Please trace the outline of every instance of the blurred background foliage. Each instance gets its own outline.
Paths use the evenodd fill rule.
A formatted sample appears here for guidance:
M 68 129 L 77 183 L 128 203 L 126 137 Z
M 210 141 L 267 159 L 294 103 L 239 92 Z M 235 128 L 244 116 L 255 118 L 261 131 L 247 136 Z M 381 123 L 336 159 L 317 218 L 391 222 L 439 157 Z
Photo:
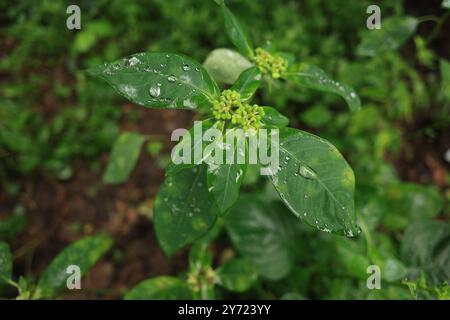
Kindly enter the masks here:
M 270 281 L 262 277 L 251 290 L 235 298 L 329 298 L 333 299 L 402 298 L 448 298 L 450 263 L 449 201 L 450 197 L 450 77 L 449 22 L 444 20 L 450 10 L 441 7 L 441 1 L 385 1 L 378 3 L 382 9 L 382 24 L 400 25 L 408 17 L 416 17 L 417 27 L 404 34 L 390 35 L 387 27 L 382 39 L 392 37 L 393 46 L 379 50 L 370 43 L 372 31 L 366 28 L 367 8 L 373 1 L 286 0 L 247 1 L 229 0 L 228 4 L 249 30 L 256 44 L 273 46 L 295 54 L 297 60 L 314 63 L 338 80 L 353 86 L 363 101 L 361 112 L 349 113 L 339 97 L 310 90 L 301 90 L 277 81 L 256 97 L 259 103 L 276 107 L 291 118 L 291 125 L 314 132 L 334 143 L 346 157 L 355 171 L 357 215 L 363 231 L 358 239 L 352 240 L 314 232 L 303 226 L 298 249 L 285 276 Z M 221 13 L 212 0 L 76 1 L 82 11 L 82 30 L 74 31 L 66 29 L 66 8 L 72 1 L 23 1 L 0 4 L 0 162 L 1 203 L 0 238 L 13 239 L 26 228 L 27 208 L 20 201 L 27 192 L 26 181 L 32 181 L 38 189 L 41 176 L 50 176 L 63 183 L 76 177 L 79 166 L 87 166 L 93 176 L 104 170 L 104 159 L 125 123 L 151 135 L 153 129 L 139 125 L 140 107 L 127 108 L 124 101 L 107 86 L 86 76 L 85 68 L 141 51 L 166 51 L 183 53 L 203 62 L 212 49 L 231 47 L 225 35 Z M 381 290 L 366 290 L 366 269 L 368 264 L 379 264 L 385 276 Z M 146 146 L 152 159 L 148 166 L 163 165 L 169 152 L 158 141 Z M 273 194 L 258 177 L 248 174 L 246 192 Z M 216 241 L 226 243 L 226 249 L 215 254 L 235 252 L 223 233 Z M 175 128 L 186 123 L 173 118 Z M 161 179 L 145 183 L 159 186 Z M 170 138 L 168 134 L 161 140 L 167 145 Z M 131 287 L 135 283 L 124 283 L 123 287 Z M 31 267 L 30 276 L 38 272 Z M 218 297 L 229 297 L 225 291 Z

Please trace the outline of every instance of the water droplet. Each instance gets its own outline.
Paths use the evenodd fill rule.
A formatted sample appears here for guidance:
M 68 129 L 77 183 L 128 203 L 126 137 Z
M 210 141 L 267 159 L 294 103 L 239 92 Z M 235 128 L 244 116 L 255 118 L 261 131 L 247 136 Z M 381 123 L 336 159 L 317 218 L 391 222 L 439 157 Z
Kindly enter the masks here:
M 306 166 L 302 165 L 299 168 L 298 173 L 303 177 L 307 179 L 316 179 L 317 177 L 316 173 L 310 168 Z
M 189 65 L 185 64 L 184 64 L 182 68 L 184 72 L 185 71 L 189 71 L 190 69 Z
M 167 79 L 168 81 L 173 83 L 174 82 L 177 80 L 175 76 L 174 75 L 170 75 Z
M 155 98 L 159 97 L 160 93 L 160 86 L 152 86 L 151 88 L 150 86 L 149 92 L 151 96 Z

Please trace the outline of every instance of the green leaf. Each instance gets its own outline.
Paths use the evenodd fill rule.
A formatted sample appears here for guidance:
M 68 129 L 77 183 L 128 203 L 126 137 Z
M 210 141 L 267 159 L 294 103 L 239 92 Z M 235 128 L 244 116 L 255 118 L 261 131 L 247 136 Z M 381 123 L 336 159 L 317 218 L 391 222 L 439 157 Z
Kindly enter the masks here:
M 354 186 L 355 182 L 353 171 L 346 161 L 336 148 L 326 140 L 305 132 L 290 128 L 280 128 L 280 145 L 279 150 L 280 166 L 277 172 L 270 177 L 282 200 L 295 215 L 310 225 L 322 231 L 343 234 L 351 237 L 360 232 L 355 222 L 354 199 Z
M 146 107 L 155 108 L 168 108 L 191 109 L 208 106 L 212 100 L 220 94 L 217 84 L 211 78 L 205 69 L 198 62 L 184 55 L 168 53 L 139 53 L 110 63 L 106 63 L 88 71 L 92 75 L 104 79 L 117 91 L 130 101 Z
M 191 299 L 191 294 L 188 287 L 186 283 L 179 279 L 174 277 L 164 276 L 146 280 L 140 283 L 133 288 L 127 293 L 125 294 L 124 299 L 129 300 L 184 300 Z
M 231 84 L 235 83 L 241 73 L 252 66 L 252 63 L 245 57 L 239 53 L 233 50 L 224 48 L 220 48 L 212 51 L 207 57 L 203 65 L 208 72 L 215 81 L 231 85 Z
M 244 258 L 250 262 L 257 269 L 259 274 L 264 277 L 273 280 L 280 279 L 287 275 L 291 269 L 295 260 L 296 254 L 301 246 L 301 242 L 298 236 L 301 231 L 301 225 L 297 219 L 285 209 L 281 203 L 277 202 L 268 202 L 254 196 L 242 194 L 239 200 L 230 212 L 226 217 L 226 228 L 233 243 Z
M 213 195 L 220 213 L 224 213 L 234 205 L 238 199 L 240 187 L 245 176 L 247 168 L 247 163 L 239 164 L 235 156 L 233 164 L 227 164 L 225 159 L 223 159 L 223 163 L 218 165 L 214 164 L 208 166 L 207 176 L 208 188 L 209 192 Z M 222 141 L 229 141 L 228 137 L 235 137 L 235 130 L 229 130 L 222 139 Z M 234 154 L 237 155 L 239 151 L 239 144 L 235 139 L 234 146 Z M 228 142 L 222 142 L 224 146 L 228 146 Z M 232 151 L 225 148 L 224 149 L 228 152 Z
M 446 9 L 450 9 L 450 0 L 443 0 L 442 3 L 442 7 Z
M 283 115 L 274 108 L 265 106 L 266 107 L 262 107 L 264 111 L 264 116 L 262 120 L 262 121 L 267 128 L 267 126 L 280 127 L 286 127 L 289 123 L 289 119 Z
M 418 24 L 418 20 L 413 17 L 404 16 L 402 17 L 394 17 L 383 19 L 382 29 L 368 30 L 363 34 L 362 41 L 357 48 L 357 55 L 363 56 L 374 57 L 385 52 L 396 50 L 402 46 L 414 33 Z
M 450 225 L 447 223 L 443 223 L 435 221 L 419 221 L 409 226 L 406 231 L 401 243 L 401 252 L 402 260 L 409 268 L 409 277 L 414 278 L 419 278 L 422 272 L 425 272 L 428 282 L 432 284 L 439 284 L 450 279 Z
M 359 97 L 351 87 L 333 80 L 321 69 L 313 65 L 305 63 L 302 63 L 297 65 L 284 74 L 287 79 L 291 80 L 301 86 L 308 88 L 340 95 L 347 103 L 351 111 L 358 111 L 361 107 L 361 102 Z
M 261 73 L 258 67 L 254 66 L 242 72 L 236 82 L 230 89 L 236 91 L 241 95 L 242 100 L 249 100 L 254 94 L 259 87 L 261 83 L 262 77 Z
M 243 259 L 236 259 L 225 263 L 225 264 L 218 268 L 217 271 L 218 283 L 225 288 L 231 291 L 238 292 L 243 292 L 248 290 L 253 285 L 257 278 L 257 274 L 255 268 L 247 261 Z
M 236 47 L 241 53 L 248 57 L 253 57 L 254 53 L 253 52 L 253 45 L 251 40 L 241 24 L 235 16 L 227 7 L 222 0 L 220 5 L 221 5 L 224 18 L 225 22 L 225 28 L 228 36 L 230 40 Z
M 86 237 L 73 243 L 61 251 L 52 261 L 42 274 L 38 283 L 35 296 L 38 298 L 49 298 L 54 296 L 65 287 L 67 278 L 68 278 L 67 267 L 73 265 L 77 265 L 81 271 L 81 275 L 85 275 L 97 262 L 97 261 L 109 251 L 113 243 L 113 239 L 109 236 L 105 234 L 98 234 L 100 235 Z
M 141 147 L 145 140 L 145 137 L 137 133 L 131 132 L 123 132 L 117 139 L 114 144 L 106 170 L 103 176 L 103 182 L 117 184 L 126 181 L 136 164 L 140 154 Z
M 407 274 L 407 269 L 404 264 L 400 261 L 396 259 L 387 259 L 382 269 L 382 273 L 385 280 L 390 282 L 394 282 L 403 279 Z
M 205 141 L 203 137 L 208 129 L 213 128 L 217 128 L 218 123 L 215 123 L 214 120 L 208 119 L 203 121 L 199 121 L 182 137 L 180 142 L 175 146 L 172 152 L 172 160 L 174 159 L 175 155 L 187 160 L 186 163 L 175 164 L 173 161 L 166 167 L 165 174 L 167 176 L 174 174 L 184 169 L 193 167 L 200 164 L 208 158 L 203 156 L 203 151 L 212 141 Z M 201 153 L 199 159 L 200 161 L 196 161 L 196 150 Z M 197 132 L 198 136 L 195 136 Z M 187 156 L 188 153 L 190 157 Z
M 160 189 L 156 198 L 154 206 L 154 224 L 157 238 L 162 248 L 166 254 L 170 255 L 208 232 L 208 231 L 215 223 L 218 211 L 213 199 L 208 192 L 206 177 L 206 165 L 200 165 L 193 168 L 185 169 L 167 177 Z
M 8 244 L 4 242 L 0 242 L 0 284 L 3 282 L 10 280 L 12 276 L 12 256 L 9 245 Z

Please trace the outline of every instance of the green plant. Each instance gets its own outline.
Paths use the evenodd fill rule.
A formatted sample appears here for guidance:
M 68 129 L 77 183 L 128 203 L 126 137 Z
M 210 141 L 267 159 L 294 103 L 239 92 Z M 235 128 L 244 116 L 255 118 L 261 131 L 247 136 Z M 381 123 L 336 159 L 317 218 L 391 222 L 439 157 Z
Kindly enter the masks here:
M 106 254 L 113 244 L 111 237 L 105 234 L 97 234 L 99 235 L 86 237 L 73 243 L 61 251 L 51 262 L 43 272 L 36 283 L 24 277 L 19 277 L 18 282 L 14 281 L 12 269 L 13 265 L 12 255 L 9 246 L 6 242 L 0 242 L 0 290 L 3 285 L 8 285 L 16 288 L 17 292 L 16 299 L 46 299 L 55 298 L 63 291 L 69 276 L 68 267 L 72 265 L 78 266 L 80 271 L 80 276 L 85 275 L 95 264 L 100 258 Z
M 257 135 L 256 130 L 260 128 L 275 128 L 279 130 L 279 168 L 269 176 L 283 201 L 297 218 L 322 231 L 355 236 L 359 231 L 355 220 L 353 195 L 354 189 L 354 176 L 352 170 L 338 150 L 326 140 L 299 130 L 286 127 L 288 120 L 273 107 L 262 107 L 249 102 L 264 79 L 286 79 L 307 87 L 340 94 L 345 98 L 351 109 L 356 110 L 360 107 L 359 99 L 351 88 L 333 81 L 320 68 L 305 64 L 295 64 L 293 58 L 285 58 L 284 54 L 259 48 L 254 50 L 241 25 L 225 5 L 221 3 L 225 21 L 225 28 L 231 40 L 255 65 L 244 70 L 230 88 L 221 92 L 218 86 L 201 64 L 186 56 L 170 53 L 140 53 L 89 70 L 90 74 L 104 79 L 122 95 L 131 101 L 149 108 L 163 108 L 196 109 L 207 117 L 199 124 L 203 129 L 214 128 L 221 130 L 223 134 L 208 144 L 204 137 L 191 142 L 191 135 L 186 135 L 176 147 L 175 152 L 190 149 L 194 155 L 196 147 L 201 144 L 205 162 L 182 164 L 170 163 L 166 170 L 166 179 L 159 192 L 154 205 L 154 221 L 156 233 L 161 246 L 166 253 L 171 254 L 205 234 L 213 227 L 218 217 L 223 217 L 238 200 L 240 186 L 250 165 L 248 159 L 242 164 L 218 164 L 211 161 L 215 156 L 212 147 L 223 147 L 229 132 L 239 135 L 243 128 L 246 135 Z M 135 134 L 126 134 L 135 140 L 123 143 L 121 136 L 114 148 L 106 176 L 106 181 L 121 181 L 127 176 L 136 160 L 143 139 Z M 122 179 L 113 179 L 113 175 L 120 175 Z

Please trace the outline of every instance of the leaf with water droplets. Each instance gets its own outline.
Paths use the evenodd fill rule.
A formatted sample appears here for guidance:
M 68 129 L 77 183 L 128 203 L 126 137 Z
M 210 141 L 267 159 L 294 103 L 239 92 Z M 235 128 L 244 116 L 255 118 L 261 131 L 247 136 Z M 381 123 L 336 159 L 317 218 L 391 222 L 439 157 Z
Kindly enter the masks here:
M 242 256 L 252 264 L 257 270 L 260 275 L 271 280 L 277 280 L 282 278 L 287 275 L 293 266 L 296 258 L 303 249 L 303 242 L 300 236 L 303 234 L 302 226 L 296 217 L 291 214 L 279 201 L 274 202 L 270 202 L 265 198 L 247 194 L 242 194 L 239 200 L 226 217 L 225 215 L 225 225 L 229 235 L 233 243 Z
M 239 53 L 233 50 L 224 48 L 220 48 L 212 51 L 207 57 L 203 64 L 205 68 L 208 72 L 216 81 L 231 85 L 236 81 L 241 73 L 252 66 L 252 63 Z
M 199 165 L 192 168 L 184 169 L 168 176 L 161 187 L 156 198 L 154 206 L 154 226 L 159 243 L 166 254 L 170 255 L 190 243 L 207 233 L 210 228 L 214 225 L 218 212 L 216 205 L 209 194 L 206 179 L 206 165 Z
M 416 18 L 407 16 L 403 16 L 401 17 L 397 17 L 387 18 L 383 20 L 381 29 L 367 30 L 362 37 L 362 41 L 357 48 L 356 53 L 361 56 L 365 56 L 374 57 L 385 52 L 396 50 L 402 46 L 414 33 L 417 27 L 419 21 Z
M 199 107 L 206 108 L 220 93 L 218 86 L 204 68 L 198 62 L 184 55 L 168 53 L 139 53 L 110 63 L 106 63 L 87 71 L 92 75 L 99 77 L 105 80 L 116 90 L 126 98 L 137 104 L 152 108 L 164 108 L 195 109 Z
M 126 293 L 124 298 L 127 300 L 186 300 L 192 298 L 189 288 L 186 282 L 180 279 L 174 277 L 164 276 L 154 278 L 145 280 L 139 283 L 133 288 L 128 292 Z
M 4 242 L 0 242 L 0 284 L 7 281 L 11 279 L 12 273 L 12 257 L 10 249 L 8 244 Z
M 230 40 L 236 47 L 241 53 L 248 57 L 253 57 L 253 45 L 251 40 L 246 31 L 243 27 L 239 21 L 231 11 L 227 7 L 223 1 L 219 4 L 221 5 L 224 18 L 225 22 L 225 29 Z
M 288 79 L 304 87 L 321 91 L 333 93 L 337 94 L 344 98 L 348 105 L 351 111 L 358 111 L 361 107 L 361 102 L 359 97 L 351 87 L 333 80 L 321 69 L 313 65 L 305 63 L 302 63 L 292 67 L 288 72 L 283 75 Z
M 89 236 L 75 242 L 64 249 L 51 262 L 41 276 L 36 291 L 36 298 L 48 298 L 52 297 L 65 287 L 67 278 L 71 275 L 67 273 L 67 267 L 71 265 L 76 265 L 80 267 L 81 273 L 83 275 L 87 273 L 96 263 L 111 247 L 113 243 L 113 239 L 109 236 L 105 234 L 99 234 L 95 236 Z
M 289 119 L 282 114 L 277 110 L 275 108 L 269 107 L 262 107 L 264 111 L 264 116 L 262 120 L 262 121 L 266 127 L 286 127 L 289 123 Z
M 354 175 L 351 168 L 343 157 L 335 147 L 327 141 L 311 134 L 291 128 L 280 128 L 280 166 L 276 173 L 270 177 L 281 198 L 292 212 L 308 224 L 321 231 L 332 232 L 349 236 L 355 236 L 360 232 L 355 222 L 354 201 Z
M 146 138 L 138 133 L 130 132 L 122 132 L 114 144 L 110 157 L 107 168 L 103 176 L 103 182 L 117 184 L 126 181 L 136 164 L 140 154 L 141 147 Z
M 225 158 L 222 164 L 214 164 L 208 168 L 207 179 L 209 189 L 213 196 L 221 213 L 226 213 L 236 202 L 238 200 L 240 187 L 245 175 L 247 169 L 247 165 L 244 160 L 243 163 L 238 163 L 237 158 L 240 146 L 235 139 L 232 147 L 229 143 L 229 137 L 235 137 L 235 130 L 229 130 L 222 140 L 221 144 L 224 145 L 224 153 L 232 152 L 235 156 L 233 160 L 228 165 Z M 244 144 L 242 152 L 246 153 Z
M 258 67 L 255 66 L 244 71 L 240 74 L 237 80 L 231 88 L 231 90 L 238 92 L 243 100 L 249 100 L 254 94 L 259 87 L 261 83 L 262 77 L 261 73 Z

